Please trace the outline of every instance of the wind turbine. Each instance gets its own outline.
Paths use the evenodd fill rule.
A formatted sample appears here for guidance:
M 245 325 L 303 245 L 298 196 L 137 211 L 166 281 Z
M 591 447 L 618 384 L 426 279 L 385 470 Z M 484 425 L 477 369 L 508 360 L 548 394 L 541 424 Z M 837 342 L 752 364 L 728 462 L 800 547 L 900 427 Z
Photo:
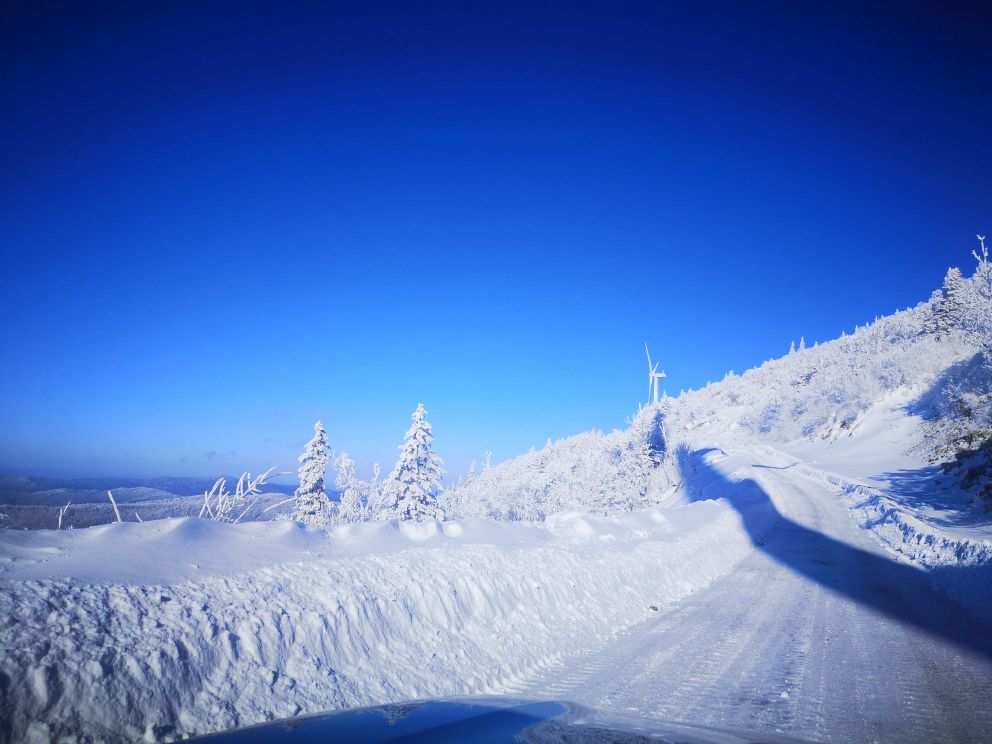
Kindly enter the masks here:
M 645 350 L 647 358 L 649 370 L 649 399 L 651 396 L 653 387 L 653 401 L 656 405 L 659 401 L 659 380 L 668 377 L 664 371 L 658 372 L 658 365 L 661 363 L 656 363 L 652 366 L 650 355 L 646 341 L 645 343 Z

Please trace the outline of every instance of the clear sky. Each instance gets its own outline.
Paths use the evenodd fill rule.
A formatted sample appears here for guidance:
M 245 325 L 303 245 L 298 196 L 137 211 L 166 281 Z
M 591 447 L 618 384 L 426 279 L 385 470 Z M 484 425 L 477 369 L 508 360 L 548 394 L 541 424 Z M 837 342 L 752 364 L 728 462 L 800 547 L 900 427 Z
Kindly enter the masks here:
M 248 3 L 6 3 L 0 23 L 2 164 L 0 168 L 0 334 L 0 471 L 57 475 L 209 475 L 276 466 L 290 470 L 317 417 L 325 421 L 333 447 L 348 450 L 363 468 L 392 461 L 417 402 L 426 403 L 439 450 L 454 474 L 491 448 L 497 461 L 581 430 L 620 427 L 646 394 L 645 339 L 668 372 L 669 392 L 699 386 L 784 353 L 793 339 L 820 340 L 926 298 L 950 264 L 970 267 L 975 232 L 992 231 L 992 51 L 988 3 L 750 3 Z

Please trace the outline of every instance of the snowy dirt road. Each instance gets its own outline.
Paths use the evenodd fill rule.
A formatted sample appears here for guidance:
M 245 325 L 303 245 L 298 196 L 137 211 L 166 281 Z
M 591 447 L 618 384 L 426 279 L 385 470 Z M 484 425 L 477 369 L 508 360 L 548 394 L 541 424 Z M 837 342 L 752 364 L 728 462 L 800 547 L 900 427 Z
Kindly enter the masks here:
M 770 458 L 741 453 L 700 459 L 696 481 L 737 503 L 769 498 L 782 517 L 771 530 L 746 525 L 758 549 L 724 578 L 601 647 L 569 660 L 519 691 L 523 694 L 573 700 L 614 714 L 661 718 L 830 741 L 986 741 L 992 726 L 992 646 L 989 629 L 972 620 L 920 571 L 889 556 L 854 522 L 834 490 Z

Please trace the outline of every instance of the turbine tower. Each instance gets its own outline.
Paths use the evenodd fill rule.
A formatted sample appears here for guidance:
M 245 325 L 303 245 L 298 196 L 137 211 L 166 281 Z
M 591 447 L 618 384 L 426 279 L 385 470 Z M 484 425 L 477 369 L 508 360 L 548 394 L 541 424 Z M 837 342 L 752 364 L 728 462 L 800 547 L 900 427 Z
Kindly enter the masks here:
M 659 380 L 668 377 L 664 371 L 658 372 L 658 367 L 660 363 L 656 363 L 652 366 L 650 355 L 646 341 L 645 343 L 645 350 L 647 358 L 649 370 L 649 399 L 651 396 L 653 387 L 653 403 L 656 404 L 659 402 Z

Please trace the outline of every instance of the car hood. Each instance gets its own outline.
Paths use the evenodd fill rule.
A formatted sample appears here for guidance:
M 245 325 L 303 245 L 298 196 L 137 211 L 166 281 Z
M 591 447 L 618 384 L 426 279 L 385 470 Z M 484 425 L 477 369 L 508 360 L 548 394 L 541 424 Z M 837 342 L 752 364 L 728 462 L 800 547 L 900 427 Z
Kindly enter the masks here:
M 524 742 L 531 744 L 558 742 L 668 742 L 684 744 L 740 744 L 744 742 L 798 742 L 794 738 L 702 726 L 678 722 L 607 715 L 581 705 L 565 701 L 500 698 L 449 698 L 417 701 L 295 717 L 202 737 L 196 740 L 216 744 L 254 744 L 264 742 L 286 742 L 290 744 L 309 744 L 313 742 Z

